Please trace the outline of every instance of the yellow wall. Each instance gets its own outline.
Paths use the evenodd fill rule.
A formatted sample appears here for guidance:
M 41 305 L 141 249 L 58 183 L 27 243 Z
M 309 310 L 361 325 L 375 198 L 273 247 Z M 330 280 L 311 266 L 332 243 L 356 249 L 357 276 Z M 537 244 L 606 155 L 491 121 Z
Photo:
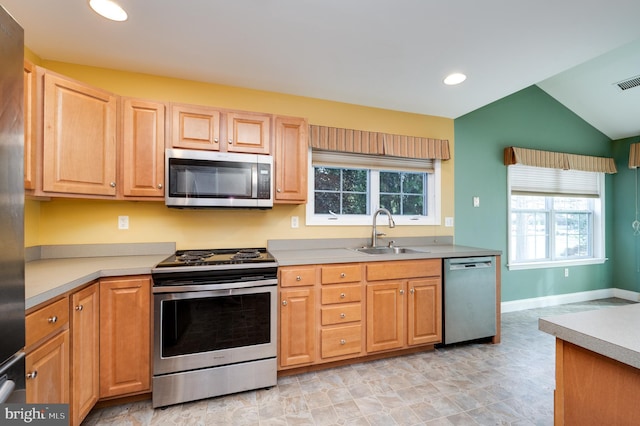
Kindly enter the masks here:
M 269 211 L 241 210 L 172 210 L 157 202 L 137 202 L 90 200 L 53 199 L 49 201 L 26 201 L 25 238 L 27 247 L 35 245 L 175 241 L 178 248 L 264 246 L 268 239 L 366 237 L 370 236 L 370 227 L 308 227 L 304 225 L 305 206 L 289 206 L 277 205 Z M 379 109 L 303 97 L 112 70 L 43 60 L 34 56 L 27 49 L 28 58 L 46 68 L 124 96 L 131 96 L 164 101 L 171 101 L 285 115 L 306 117 L 311 124 L 436 138 L 449 140 L 453 152 L 454 131 L 453 120 L 444 118 Z M 453 215 L 453 159 L 442 163 L 442 218 Z M 392 237 L 422 235 L 432 236 L 453 235 L 453 229 L 440 226 L 399 226 L 387 233 Z M 118 215 L 129 215 L 130 230 L 117 230 Z M 299 229 L 290 229 L 290 218 L 293 214 L 300 217 Z

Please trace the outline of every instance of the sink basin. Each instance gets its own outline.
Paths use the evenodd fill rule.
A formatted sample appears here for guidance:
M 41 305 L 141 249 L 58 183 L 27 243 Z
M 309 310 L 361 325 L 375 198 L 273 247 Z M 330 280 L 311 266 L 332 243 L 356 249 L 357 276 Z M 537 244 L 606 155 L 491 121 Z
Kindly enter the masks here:
M 393 254 L 414 253 L 418 253 L 418 251 L 412 249 L 400 247 L 389 247 L 384 246 L 380 247 L 359 247 L 352 250 L 354 250 L 362 253 L 375 255 L 378 254 Z

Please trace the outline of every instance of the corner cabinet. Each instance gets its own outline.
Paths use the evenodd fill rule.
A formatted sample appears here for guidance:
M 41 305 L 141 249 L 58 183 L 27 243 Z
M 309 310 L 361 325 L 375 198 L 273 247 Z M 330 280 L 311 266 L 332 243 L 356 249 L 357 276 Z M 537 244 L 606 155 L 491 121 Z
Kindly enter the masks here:
M 133 197 L 155 197 L 159 199 L 164 199 L 164 160 L 165 138 L 165 120 L 166 104 L 139 99 L 125 98 L 122 102 L 122 133 L 120 151 L 120 178 L 122 195 L 126 198 Z
M 307 200 L 308 151 L 308 121 L 302 118 L 275 116 L 275 142 L 274 146 L 275 166 L 275 187 L 274 202 L 282 204 L 304 204 Z
M 44 86 L 43 173 L 42 191 L 76 194 L 116 195 L 116 123 L 117 97 L 110 93 L 47 71 L 44 75 Z
M 99 399 L 99 286 L 97 282 L 76 292 L 71 295 L 71 408 L 70 413 L 72 426 L 79 425 Z
M 151 388 L 151 282 L 150 276 L 135 276 L 131 277 L 107 278 L 100 280 L 100 398 L 107 398 L 129 394 L 149 392 Z

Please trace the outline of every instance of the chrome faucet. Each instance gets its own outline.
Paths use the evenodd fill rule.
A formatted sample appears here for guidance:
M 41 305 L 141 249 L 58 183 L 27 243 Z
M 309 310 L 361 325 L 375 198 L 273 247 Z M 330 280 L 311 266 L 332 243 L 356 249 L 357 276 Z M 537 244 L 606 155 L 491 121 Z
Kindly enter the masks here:
M 383 233 L 377 233 L 377 217 L 381 212 L 387 215 L 389 219 L 389 228 L 395 228 L 395 223 L 389 210 L 383 208 L 379 208 L 373 215 L 372 235 L 371 242 L 371 247 L 377 247 L 377 237 L 386 235 Z

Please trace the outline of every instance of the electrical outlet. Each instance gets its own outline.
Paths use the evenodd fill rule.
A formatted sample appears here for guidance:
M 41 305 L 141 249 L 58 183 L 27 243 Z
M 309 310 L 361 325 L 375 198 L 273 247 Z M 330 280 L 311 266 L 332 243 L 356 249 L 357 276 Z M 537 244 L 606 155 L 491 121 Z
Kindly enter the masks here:
M 480 199 L 479 196 L 474 196 L 473 199 L 473 207 L 479 207 L 480 203 Z
M 454 222 L 453 217 L 445 217 L 445 227 L 453 227 Z
M 299 226 L 299 217 L 297 216 L 291 216 L 291 228 L 298 228 Z
M 129 229 L 129 217 L 127 216 L 118 216 L 118 229 L 123 230 Z
M 564 271 L 564 276 L 565 278 L 569 276 L 569 272 L 568 268 L 565 268 Z

